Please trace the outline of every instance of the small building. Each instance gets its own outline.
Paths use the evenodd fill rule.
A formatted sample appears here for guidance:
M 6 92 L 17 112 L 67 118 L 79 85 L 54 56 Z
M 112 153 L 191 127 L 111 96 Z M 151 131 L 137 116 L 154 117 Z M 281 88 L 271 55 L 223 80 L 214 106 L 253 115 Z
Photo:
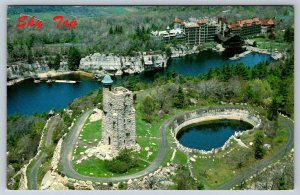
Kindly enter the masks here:
M 241 36 L 234 34 L 227 34 L 223 35 L 220 33 L 215 36 L 215 41 L 221 44 L 226 49 L 233 49 L 240 48 L 244 45 L 244 41 L 241 37 Z
M 153 37 L 158 37 L 167 42 L 169 42 L 176 39 L 177 40 L 183 40 L 185 37 L 185 33 L 184 35 L 183 29 L 179 28 L 170 29 L 169 25 L 166 29 L 167 30 L 161 31 L 152 31 L 151 34 Z
M 52 109 L 48 112 L 48 116 L 54 116 L 55 115 L 55 111 Z

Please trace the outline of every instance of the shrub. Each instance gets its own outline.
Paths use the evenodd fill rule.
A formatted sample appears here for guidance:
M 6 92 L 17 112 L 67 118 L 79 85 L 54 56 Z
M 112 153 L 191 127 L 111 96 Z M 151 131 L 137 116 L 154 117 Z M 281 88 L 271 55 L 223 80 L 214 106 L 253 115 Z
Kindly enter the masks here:
M 119 155 L 112 160 L 111 161 L 105 160 L 105 168 L 109 171 L 113 172 L 114 173 L 124 173 L 128 171 L 130 169 L 138 166 L 137 160 L 133 158 L 130 150 L 126 149 L 124 150 L 122 150 Z

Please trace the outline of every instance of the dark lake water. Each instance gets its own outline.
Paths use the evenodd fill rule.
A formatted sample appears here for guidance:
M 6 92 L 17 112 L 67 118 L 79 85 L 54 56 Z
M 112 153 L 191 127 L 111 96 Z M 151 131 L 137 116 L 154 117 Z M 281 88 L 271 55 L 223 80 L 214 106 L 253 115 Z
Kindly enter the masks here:
M 36 112 L 40 113 L 43 112 L 47 112 L 54 108 L 59 109 L 67 107 L 74 99 L 88 94 L 89 91 L 95 90 L 101 87 L 101 83 L 95 80 L 75 75 L 63 76 L 62 79 L 78 80 L 82 81 L 78 84 L 67 84 L 55 83 L 49 84 L 44 82 L 40 83 L 34 83 L 30 80 L 24 81 L 13 86 L 7 87 L 7 114 L 11 115 L 18 113 L 30 115 Z M 179 58 L 174 58 L 170 60 L 167 68 L 163 71 L 156 71 L 162 74 L 169 72 L 175 72 L 179 74 L 191 76 L 197 76 L 200 74 L 205 73 L 211 68 L 221 66 L 225 63 L 233 64 L 242 62 L 246 65 L 251 67 L 262 61 L 271 61 L 271 57 L 268 55 L 253 53 L 249 54 L 238 60 L 228 60 L 228 57 L 212 51 L 204 51 L 197 54 Z M 138 77 L 142 82 L 149 82 L 153 81 L 154 73 L 140 74 Z M 117 78 L 116 85 L 120 85 L 124 79 L 124 78 Z
M 181 130 L 177 136 L 177 138 L 182 145 L 189 148 L 204 150 L 208 151 L 214 148 L 218 148 L 223 146 L 224 144 L 229 138 L 232 134 L 233 136 L 236 131 L 240 131 L 252 129 L 252 125 L 243 121 L 231 120 L 215 120 L 213 121 L 205 122 L 194 125 Z

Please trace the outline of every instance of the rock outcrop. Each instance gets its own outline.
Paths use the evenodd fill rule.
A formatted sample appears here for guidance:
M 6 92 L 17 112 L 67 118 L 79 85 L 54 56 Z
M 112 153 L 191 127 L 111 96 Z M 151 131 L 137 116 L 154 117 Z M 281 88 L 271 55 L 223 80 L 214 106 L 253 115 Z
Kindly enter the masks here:
M 119 75 L 125 73 L 131 74 L 136 73 L 140 73 L 144 71 L 152 70 L 156 69 L 160 69 L 167 66 L 167 56 L 163 54 L 147 55 L 142 53 L 137 55 L 133 57 L 127 56 L 120 56 L 111 54 L 107 55 L 105 54 L 95 53 L 85 57 L 81 59 L 79 68 L 83 70 L 95 71 L 104 70 L 109 72 L 113 72 Z

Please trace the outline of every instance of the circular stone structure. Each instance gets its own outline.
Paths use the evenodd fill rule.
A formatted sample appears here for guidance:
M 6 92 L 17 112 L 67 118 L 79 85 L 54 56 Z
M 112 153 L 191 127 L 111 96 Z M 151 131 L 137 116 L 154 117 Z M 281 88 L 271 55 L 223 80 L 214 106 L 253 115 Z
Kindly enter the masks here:
M 239 120 L 233 120 L 221 119 L 219 120 L 215 120 L 198 123 L 187 126 L 180 130 L 177 135 L 177 140 L 184 146 L 189 148 L 203 150 L 208 151 L 214 148 L 218 148 L 223 146 L 230 136 L 234 135 L 235 132 L 243 131 L 248 130 L 253 128 L 252 124 Z
M 171 124 L 170 127 L 173 137 L 178 148 L 184 152 L 190 152 L 211 153 L 216 152 L 221 149 L 225 149 L 229 144 L 229 140 L 234 136 L 238 136 L 244 133 L 248 133 L 260 127 L 261 123 L 261 120 L 258 113 L 259 112 L 242 109 L 223 108 L 221 109 L 201 109 L 194 111 L 185 113 L 174 119 Z M 252 129 L 241 131 L 236 132 L 225 142 L 223 146 L 218 148 L 214 148 L 208 151 L 205 150 L 195 149 L 183 146 L 177 139 L 178 134 L 185 129 L 185 128 L 194 124 L 210 121 L 215 121 L 218 120 L 238 120 L 243 121 L 252 125 L 253 127 Z

